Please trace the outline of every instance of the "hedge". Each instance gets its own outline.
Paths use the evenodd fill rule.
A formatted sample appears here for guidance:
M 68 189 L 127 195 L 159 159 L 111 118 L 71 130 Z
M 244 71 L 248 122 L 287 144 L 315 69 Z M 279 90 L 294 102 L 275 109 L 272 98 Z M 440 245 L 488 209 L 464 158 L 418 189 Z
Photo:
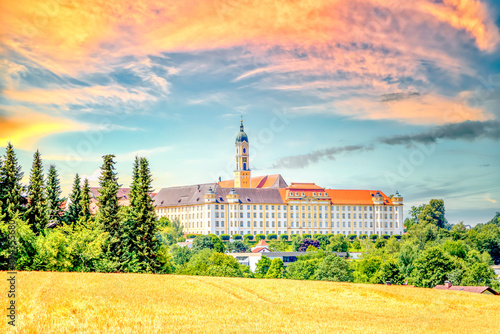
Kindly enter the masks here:
M 264 234 L 257 234 L 256 233 L 255 238 L 256 241 L 265 240 L 265 238 L 266 238 Z
M 243 237 L 239 234 L 235 234 L 234 236 L 233 234 L 233 239 L 236 240 L 241 240 Z
M 303 233 L 302 238 L 306 239 L 307 238 L 311 238 L 311 234 L 306 234 L 308 233 L 304 234 Z
M 273 233 L 269 234 L 267 236 L 268 241 L 269 240 L 277 240 L 278 237 L 277 234 Z
M 254 235 L 250 234 L 247 234 L 243 236 L 244 240 L 252 241 L 254 239 Z
M 230 235 L 226 234 L 221 234 L 220 237 L 221 240 L 226 241 L 230 240 Z
M 357 238 L 357 235 L 355 234 L 348 234 L 347 238 L 350 240 L 353 240 Z
M 290 237 L 286 234 L 281 234 L 279 237 L 280 240 L 288 240 L 289 238 Z
M 378 235 L 376 234 L 371 234 L 370 237 L 370 239 L 374 240 L 378 239 Z

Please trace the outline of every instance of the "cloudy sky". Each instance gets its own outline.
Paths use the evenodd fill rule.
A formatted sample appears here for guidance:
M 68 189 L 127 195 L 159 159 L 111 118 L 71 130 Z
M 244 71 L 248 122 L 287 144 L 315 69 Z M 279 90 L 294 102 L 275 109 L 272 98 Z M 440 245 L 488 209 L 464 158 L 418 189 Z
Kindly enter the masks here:
M 46 167 L 52 163 L 57 165 L 66 193 L 76 172 L 95 180 L 104 154 L 115 153 L 120 182 L 128 187 L 134 155 L 149 157 L 157 190 L 167 186 L 203 183 L 232 178 L 234 140 L 242 114 L 251 145 L 251 166 L 254 175 L 281 173 L 288 182 L 313 182 L 328 188 L 379 189 L 389 195 L 398 189 L 405 199 L 406 208 L 437 198 L 444 198 L 449 221 L 473 224 L 489 220 L 500 207 L 500 6 L 496 0 L 268 0 L 130 1 L 19 0 L 0 3 L 0 74 L 0 154 L 9 140 L 14 144 L 27 179 L 34 150 L 40 149 Z

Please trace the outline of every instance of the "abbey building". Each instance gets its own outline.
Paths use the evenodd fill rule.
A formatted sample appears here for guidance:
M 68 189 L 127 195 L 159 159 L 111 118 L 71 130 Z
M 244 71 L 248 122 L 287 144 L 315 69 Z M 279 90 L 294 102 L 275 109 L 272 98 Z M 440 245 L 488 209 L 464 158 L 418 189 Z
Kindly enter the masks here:
M 390 197 L 378 190 L 360 190 L 326 189 L 313 183 L 295 183 L 287 184 L 280 174 L 251 177 L 249 140 L 241 120 L 240 129 L 236 137 L 235 146 L 235 164 L 234 179 L 212 183 L 186 186 L 162 188 L 154 198 L 155 209 L 158 217 L 167 217 L 171 220 L 178 219 L 183 226 L 186 233 L 199 234 L 254 234 L 329 234 L 378 234 L 399 235 L 403 233 L 403 198 L 397 193 Z

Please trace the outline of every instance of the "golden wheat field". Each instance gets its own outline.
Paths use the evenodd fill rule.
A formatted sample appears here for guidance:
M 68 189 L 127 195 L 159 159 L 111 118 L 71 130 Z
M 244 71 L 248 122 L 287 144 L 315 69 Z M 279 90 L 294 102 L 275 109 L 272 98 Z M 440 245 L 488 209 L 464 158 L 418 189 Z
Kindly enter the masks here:
M 6 324 L 6 308 L 2 307 L 2 327 L 7 328 L 7 332 L 28 333 L 251 333 L 474 333 L 498 333 L 500 329 L 500 297 L 467 293 L 405 287 L 309 281 L 275 280 L 163 275 L 37 272 L 19 272 L 16 289 L 18 293 L 18 324 L 15 330 Z M 7 296 L 7 285 L 3 284 L 2 296 Z

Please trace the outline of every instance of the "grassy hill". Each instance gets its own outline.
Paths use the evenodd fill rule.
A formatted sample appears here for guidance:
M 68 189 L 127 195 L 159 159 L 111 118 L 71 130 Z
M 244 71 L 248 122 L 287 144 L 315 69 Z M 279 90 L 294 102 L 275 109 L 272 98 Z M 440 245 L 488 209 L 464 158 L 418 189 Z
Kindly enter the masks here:
M 354 284 L 311 281 L 273 280 L 161 275 L 35 272 L 20 272 L 18 276 L 19 307 L 17 333 L 97 333 L 101 332 L 122 333 L 221 332 L 244 333 L 308 332 L 329 333 L 444 333 L 498 333 L 500 321 L 500 297 L 476 294 L 394 286 Z M 2 323 L 0 329 L 6 325 L 6 309 L 2 306 Z M 7 296 L 6 284 L 2 284 L 1 296 Z

